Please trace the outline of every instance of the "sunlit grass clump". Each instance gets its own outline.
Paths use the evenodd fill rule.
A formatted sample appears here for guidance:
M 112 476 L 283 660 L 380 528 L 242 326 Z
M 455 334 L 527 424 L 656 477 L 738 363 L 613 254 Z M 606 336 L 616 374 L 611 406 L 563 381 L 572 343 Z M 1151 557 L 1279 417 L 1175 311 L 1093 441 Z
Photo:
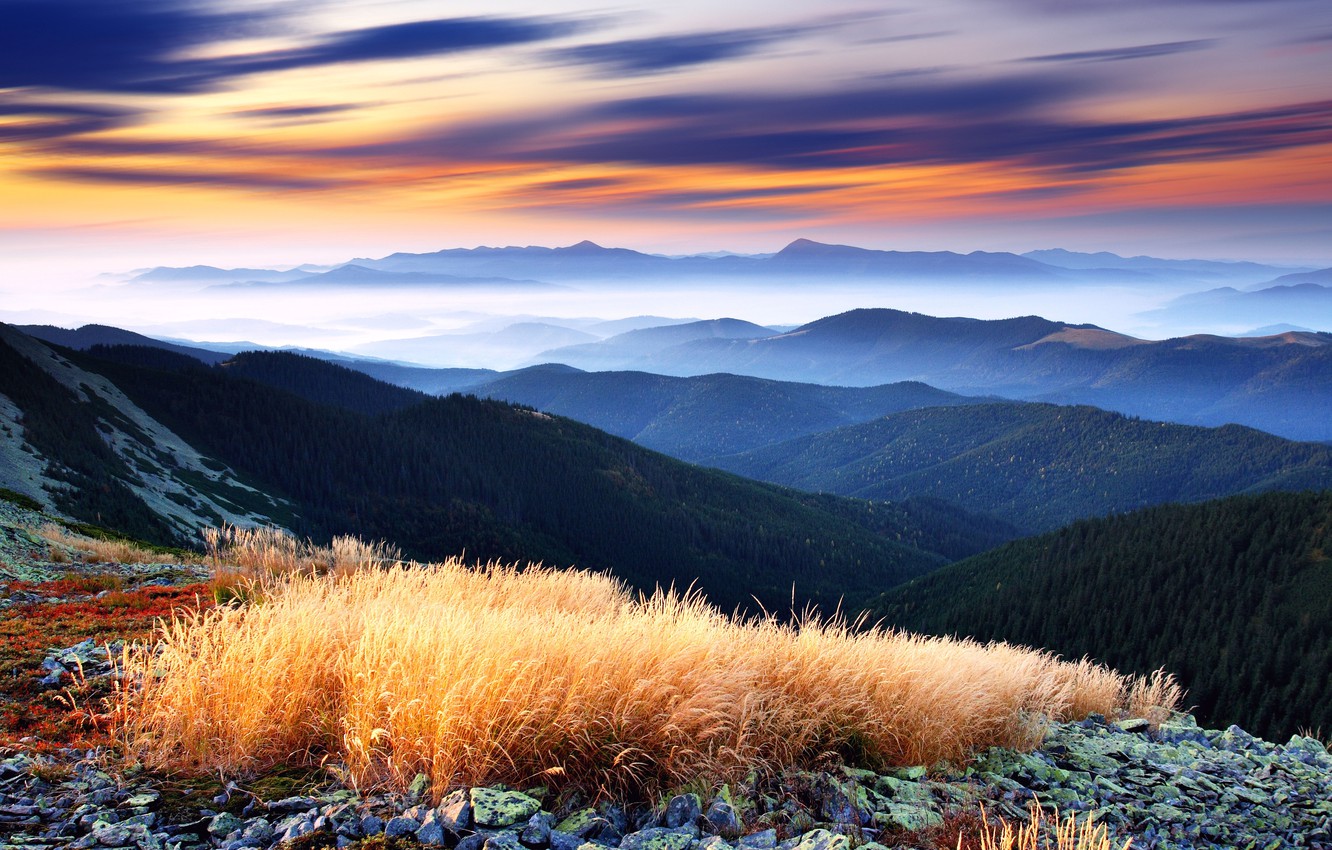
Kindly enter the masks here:
M 494 566 L 474 569 L 455 561 L 429 567 L 358 571 L 336 576 L 289 575 L 268 581 L 259 603 L 183 615 L 164 627 L 158 651 L 141 655 L 140 686 L 127 692 L 125 735 L 131 748 L 150 765 L 240 776 L 295 762 L 339 761 L 359 786 L 403 786 L 424 772 L 437 791 L 456 784 L 570 785 L 617 794 L 693 781 L 742 777 L 752 770 L 808 764 L 832 751 L 869 766 L 953 762 L 989 745 L 1028 747 L 1039 743 L 1043 722 L 1095 711 L 1112 715 L 1148 704 L 1171 705 L 1179 694 L 1169 679 L 1133 680 L 1087 662 L 1069 663 L 1029 649 L 850 628 L 846 623 L 806 617 L 800 624 L 726 617 L 697 596 L 669 592 L 642 599 L 608 577 L 588 572 Z
M 401 552 L 386 543 L 366 543 L 352 536 L 337 536 L 326 547 L 300 539 L 277 527 L 243 527 L 226 525 L 220 528 L 207 528 L 203 533 L 208 563 L 212 570 L 210 585 L 214 597 L 220 601 L 243 598 L 255 592 L 255 587 L 289 574 L 327 575 L 340 576 L 359 570 L 393 564 L 401 559 Z
M 70 552 L 75 552 L 81 561 L 88 564 L 108 563 L 131 564 L 149 563 L 174 564 L 180 560 L 174 555 L 151 549 L 130 540 L 110 538 L 98 538 L 72 532 L 53 523 L 46 523 L 35 532 L 50 544 L 48 559 L 55 564 L 70 561 Z
M 1132 841 L 1127 839 L 1121 847 L 1112 842 L 1106 826 L 1094 824 L 1094 818 L 1086 817 L 1080 821 L 1071 815 L 1061 820 L 1057 811 L 1046 813 L 1035 802 L 1030 806 L 1027 824 L 1016 827 L 1001 818 L 998 827 L 988 821 L 984 821 L 978 850 L 1040 850 L 1045 847 L 1054 850 L 1131 850 Z M 960 837 L 956 850 L 966 850 Z

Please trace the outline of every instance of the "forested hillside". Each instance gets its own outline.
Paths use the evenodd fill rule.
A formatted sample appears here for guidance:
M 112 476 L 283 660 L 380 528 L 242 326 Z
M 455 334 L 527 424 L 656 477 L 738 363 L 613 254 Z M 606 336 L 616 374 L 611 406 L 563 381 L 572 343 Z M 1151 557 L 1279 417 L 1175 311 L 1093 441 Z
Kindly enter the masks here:
M 940 516 L 951 509 L 931 502 L 890 506 L 837 502 L 835 511 L 819 507 L 819 500 L 679 462 L 581 424 L 498 402 L 451 395 L 378 416 L 314 402 L 249 379 L 232 378 L 225 367 L 164 366 L 157 351 L 151 367 L 137 364 L 138 349 L 108 349 L 83 356 L 85 364 L 109 376 L 140 405 L 198 446 L 298 505 L 301 532 L 321 536 L 343 533 L 392 540 L 414 557 L 435 559 L 464 551 L 470 559 L 540 560 L 553 564 L 612 570 L 640 588 L 697 582 L 723 608 L 752 603 L 751 595 L 777 612 L 804 601 L 859 604 L 883 589 L 937 567 L 947 559 L 935 552 L 980 548 L 1012 534 L 999 523 L 978 522 L 963 512 L 955 512 L 958 527 L 972 526 L 960 537 Z
M 681 459 L 693 461 L 716 455 L 740 452 L 904 410 L 928 406 L 970 404 L 978 400 L 912 382 L 872 387 L 833 387 L 723 374 L 683 378 L 639 372 L 585 372 L 566 367 L 549 365 L 512 372 L 467 391 L 480 395 L 525 404 L 581 421 Z
M 898 627 L 933 634 L 956 634 L 1042 647 L 1073 658 L 1089 655 L 1122 671 L 1147 672 L 1164 665 L 1189 689 L 1185 703 L 1196 706 L 1200 721 L 1220 727 L 1232 723 L 1276 741 L 1301 730 L 1332 730 L 1332 491 L 1317 493 L 1273 493 L 1229 498 L 1196 505 L 1167 505 L 1114 517 L 1079 522 L 1052 533 L 1015 542 L 955 564 L 889 592 L 869 607 L 872 616 Z
M 1332 446 L 1290 441 L 1237 425 L 1209 428 L 1145 421 L 1088 407 L 1005 402 L 991 404 L 909 411 L 729 457 L 713 459 L 708 463 L 746 476 L 810 490 L 871 499 L 898 499 L 910 495 L 931 495 L 979 512 L 995 514 L 1031 531 L 1050 530 L 1075 519 L 1126 511 L 1171 501 L 1199 501 L 1248 491 L 1332 488 Z
M 392 412 L 417 404 L 430 397 L 424 393 L 390 384 L 348 367 L 330 363 L 308 356 L 285 352 L 255 352 L 238 353 L 219 366 L 229 375 L 251 379 L 298 395 L 308 400 L 369 414 Z M 94 351 L 105 356 L 109 353 Z

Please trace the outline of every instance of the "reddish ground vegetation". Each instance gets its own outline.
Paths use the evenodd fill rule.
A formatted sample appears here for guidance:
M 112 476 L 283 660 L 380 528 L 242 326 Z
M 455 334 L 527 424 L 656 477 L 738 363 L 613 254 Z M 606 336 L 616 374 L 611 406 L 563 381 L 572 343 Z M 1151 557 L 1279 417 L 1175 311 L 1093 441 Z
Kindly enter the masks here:
M 63 649 L 91 637 L 98 642 L 150 640 L 160 619 L 169 618 L 174 610 L 212 607 L 211 593 L 201 584 L 173 587 L 149 586 L 122 591 L 123 582 L 115 576 L 72 575 L 44 583 L 11 582 L 0 586 L 0 594 L 28 600 L 0 612 L 0 749 L 20 744 L 27 750 L 46 751 L 72 746 L 83 748 L 110 743 L 106 724 L 100 720 L 112 687 L 110 680 L 76 681 L 76 677 L 65 676 L 61 687 L 48 689 L 42 683 L 42 661 L 55 650 Z M 99 600 L 94 594 L 108 590 Z

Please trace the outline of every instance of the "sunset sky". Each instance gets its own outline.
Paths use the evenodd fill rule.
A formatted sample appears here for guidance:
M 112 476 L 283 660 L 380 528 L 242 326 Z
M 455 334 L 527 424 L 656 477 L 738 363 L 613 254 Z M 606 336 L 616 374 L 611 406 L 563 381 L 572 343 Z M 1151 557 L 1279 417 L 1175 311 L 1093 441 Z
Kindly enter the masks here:
M 878 248 L 1024 251 L 1043 247 L 1332 263 L 1332 4 L 1325 0 L 939 0 L 927 3 L 682 1 L 658 5 L 408 0 L 305 0 L 301 2 L 185 2 L 181 0 L 0 0 L 0 259 L 8 286 L 62 268 L 87 274 L 163 263 L 290 264 L 482 244 L 566 244 L 583 239 L 651 251 L 774 250 L 798 236 Z

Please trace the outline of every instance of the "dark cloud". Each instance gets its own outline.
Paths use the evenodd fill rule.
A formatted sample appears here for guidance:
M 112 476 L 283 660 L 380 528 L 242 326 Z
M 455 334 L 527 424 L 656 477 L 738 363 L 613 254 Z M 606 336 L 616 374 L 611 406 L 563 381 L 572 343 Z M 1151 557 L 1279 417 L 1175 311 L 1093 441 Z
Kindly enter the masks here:
M 185 50 L 263 29 L 267 20 L 263 15 L 244 18 L 205 11 L 198 4 L 165 0 L 0 0 L 0 87 L 32 87 L 106 92 L 177 93 L 199 90 L 217 82 L 217 74 L 208 64 L 178 59 Z
M 639 75 L 660 73 L 734 58 L 752 53 L 774 42 L 801 36 L 824 26 L 759 28 L 645 38 L 577 46 L 550 52 L 547 56 L 561 64 L 596 66 L 602 73 L 616 75 Z
M 207 172 L 193 172 L 186 170 L 139 168 L 88 167 L 61 167 L 34 169 L 25 172 L 31 175 L 67 181 L 138 185 L 213 185 L 236 189 L 261 190 L 307 191 L 336 188 L 345 184 L 339 181 L 298 178 L 266 174 L 250 174 Z
M 554 193 L 567 192 L 577 192 L 592 189 L 600 189 L 623 185 L 624 181 L 618 178 L 610 177 L 590 177 L 588 178 L 575 178 L 538 183 L 525 187 L 526 191 L 550 192 Z
M 217 65 L 233 74 L 244 74 L 355 62 L 426 57 L 539 42 L 566 36 L 587 28 L 586 22 L 554 17 L 503 18 L 495 17 L 477 17 L 423 21 L 380 26 L 336 34 L 311 46 L 219 61 Z
M 0 140 L 44 140 L 61 138 L 115 128 L 127 122 L 129 114 L 124 111 L 110 107 L 51 104 L 36 102 L 19 102 L 15 103 L 0 103 L 0 116 L 21 117 L 22 123 L 0 123 Z
M 362 107 L 362 104 L 331 104 L 327 105 L 315 105 L 268 107 L 240 110 L 230 113 L 236 117 L 280 122 L 323 117 L 353 111 Z
M 1206 49 L 1214 45 L 1216 40 L 1202 39 L 1132 46 L 1120 48 L 1067 52 L 1029 57 L 1021 61 L 1032 62 L 1098 62 L 1131 60 L 1163 56 Z
M 372 155 L 455 162 L 528 161 L 578 164 L 631 163 L 650 166 L 701 165 L 742 165 L 790 169 L 1004 161 L 1055 171 L 1100 172 L 1168 162 L 1236 157 L 1306 145 L 1332 143 L 1332 102 L 1314 102 L 1253 111 L 1135 122 L 1066 119 L 1069 106 L 1095 86 L 1073 74 L 1063 73 L 970 81 L 906 81 L 867 89 L 781 95 L 701 94 L 629 99 L 530 118 L 444 127 L 421 137 L 329 152 L 347 156 Z
M 0 0 L 0 88 L 43 88 L 101 92 L 176 94 L 207 90 L 233 78 L 249 74 L 352 62 L 424 57 L 531 43 L 557 38 L 583 28 L 585 23 L 553 17 L 473 17 L 410 22 L 336 33 L 299 48 L 232 57 L 190 58 L 190 50 L 277 28 L 278 22 L 273 14 L 236 15 L 213 12 L 189 0 Z

